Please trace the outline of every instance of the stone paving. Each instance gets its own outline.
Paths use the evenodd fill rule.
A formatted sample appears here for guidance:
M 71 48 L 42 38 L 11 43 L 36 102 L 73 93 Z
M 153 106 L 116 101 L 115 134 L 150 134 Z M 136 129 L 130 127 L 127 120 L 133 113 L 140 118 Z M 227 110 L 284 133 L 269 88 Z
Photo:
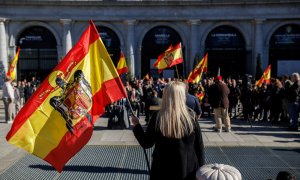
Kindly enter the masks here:
M 214 124 L 212 118 L 203 118 L 199 121 L 202 131 L 204 143 L 206 147 L 267 147 L 290 148 L 300 148 L 300 132 L 295 132 L 287 131 L 287 128 L 281 125 L 279 126 L 273 126 L 268 123 L 262 123 L 254 122 L 252 129 L 248 122 L 238 119 L 232 119 L 232 133 L 223 132 L 221 133 L 214 132 L 212 128 Z M 87 145 L 111 145 L 115 146 L 124 145 L 139 145 L 134 137 L 131 129 L 124 129 L 117 128 L 110 130 L 106 128 L 107 124 L 107 118 L 99 118 L 96 122 L 92 138 Z M 5 137 L 11 126 L 11 124 L 5 123 L 3 102 L 1 100 L 0 105 L 0 174 L 27 154 L 26 152 L 7 143 Z M 143 115 L 141 118 L 141 123 L 145 124 Z M 2 97 L 1 90 L 0 92 L 0 97 Z

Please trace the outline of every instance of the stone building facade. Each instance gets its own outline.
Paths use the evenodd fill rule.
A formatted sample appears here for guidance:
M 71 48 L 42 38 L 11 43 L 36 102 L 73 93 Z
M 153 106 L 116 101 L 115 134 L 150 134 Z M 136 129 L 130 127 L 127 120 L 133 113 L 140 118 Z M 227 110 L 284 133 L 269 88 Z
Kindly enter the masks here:
M 258 68 L 265 69 L 268 64 L 272 64 L 272 75 L 277 76 L 300 69 L 300 0 L 287 1 L 273 0 L 274 1 L 242 0 L 188 0 L 184 1 L 122 0 L 101 1 L 81 0 L 70 1 L 66 0 L 0 0 L 0 57 L 1 77 L 0 84 L 3 83 L 4 74 L 16 52 L 17 46 L 22 47 L 18 64 L 18 80 L 35 76 L 44 78 L 77 41 L 86 27 L 90 18 L 94 21 L 105 44 L 114 62 L 117 62 L 120 51 L 124 52 L 131 74 L 139 78 L 148 73 L 154 76 L 158 76 L 157 71 L 151 67 L 157 56 L 170 46 L 181 42 L 183 46 L 184 63 L 178 66 L 181 76 L 185 78 L 197 62 L 208 52 L 208 69 L 211 76 L 215 75 L 219 68 L 224 76 L 239 76 L 246 73 L 254 75 Z M 165 72 L 164 76 L 176 76 L 173 68 Z

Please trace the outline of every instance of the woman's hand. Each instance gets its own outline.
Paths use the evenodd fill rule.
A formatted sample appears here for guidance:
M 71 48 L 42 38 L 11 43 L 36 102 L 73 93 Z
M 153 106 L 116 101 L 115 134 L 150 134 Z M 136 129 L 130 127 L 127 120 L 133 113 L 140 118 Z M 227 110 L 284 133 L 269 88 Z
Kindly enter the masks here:
M 140 119 L 135 116 L 131 116 L 132 122 L 134 126 L 140 123 L 139 120 Z

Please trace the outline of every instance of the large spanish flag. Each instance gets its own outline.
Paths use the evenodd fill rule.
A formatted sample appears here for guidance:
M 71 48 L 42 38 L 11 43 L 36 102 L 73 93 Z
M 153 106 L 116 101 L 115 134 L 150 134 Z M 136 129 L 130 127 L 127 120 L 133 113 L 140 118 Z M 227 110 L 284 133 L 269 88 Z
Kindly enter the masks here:
M 206 72 L 207 72 L 207 67 L 208 53 L 206 53 L 206 54 L 195 68 L 189 75 L 188 80 L 188 82 L 194 83 L 198 83 L 201 79 L 203 73 Z
M 173 66 L 177 64 L 179 64 L 183 62 L 183 58 L 182 51 L 181 43 L 180 43 L 175 46 L 173 46 L 171 45 L 165 52 L 160 55 L 159 56 L 157 60 L 153 65 L 153 67 L 157 67 L 158 68 L 158 72 L 160 73 L 165 69 Z
M 121 74 L 129 72 L 128 71 L 128 70 L 125 58 L 123 52 L 121 52 L 119 61 L 117 65 L 117 70 L 119 75 Z
M 11 77 L 12 80 L 16 79 L 16 64 L 17 64 L 20 51 L 20 47 L 18 47 L 17 50 L 17 52 L 13 60 L 10 65 L 10 66 L 6 75 L 10 77 Z
M 264 72 L 261 78 L 256 82 L 256 86 L 261 87 L 263 83 L 270 84 L 271 72 L 271 65 L 269 65 Z
M 127 96 L 125 91 L 112 61 L 92 21 L 81 37 L 79 41 L 69 52 L 62 61 L 58 64 L 47 78 L 43 82 L 21 110 L 15 119 L 11 128 L 6 138 L 8 142 L 17 146 L 41 158 L 48 162 L 60 173 L 68 160 L 72 157 L 89 141 L 93 131 L 93 125 L 96 120 L 104 111 L 107 104 Z

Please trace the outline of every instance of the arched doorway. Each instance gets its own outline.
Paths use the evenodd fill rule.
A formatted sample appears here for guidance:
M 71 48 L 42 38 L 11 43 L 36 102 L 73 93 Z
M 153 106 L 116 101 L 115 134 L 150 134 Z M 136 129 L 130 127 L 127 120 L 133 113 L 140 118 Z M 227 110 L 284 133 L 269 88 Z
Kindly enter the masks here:
M 158 74 L 158 70 L 155 68 L 153 68 L 153 65 L 159 55 L 162 53 L 172 44 L 173 46 L 181 42 L 182 43 L 181 39 L 178 33 L 173 29 L 169 27 L 165 26 L 157 26 L 148 31 L 143 40 L 142 45 L 142 53 L 141 72 L 142 77 L 143 77 L 147 74 L 154 78 L 163 77 L 167 78 L 170 77 L 175 77 L 177 78 L 175 65 L 172 67 L 165 70 L 160 74 Z M 183 64 L 178 64 L 177 66 L 180 78 L 183 74 Z M 183 54 L 183 58 L 184 56 L 184 48 L 182 48 Z
M 216 76 L 220 68 L 220 74 L 225 77 L 233 77 L 235 78 L 244 74 L 246 69 L 246 59 L 245 42 L 244 38 L 240 32 L 235 27 L 225 25 L 217 27 L 210 32 L 207 37 L 205 43 L 205 51 L 208 52 L 208 76 Z
M 271 72 L 273 77 L 284 75 L 291 75 L 291 73 L 300 71 L 300 25 L 299 25 L 290 24 L 279 27 L 273 34 L 270 40 L 269 58 L 269 62 L 272 66 L 272 70 Z
M 16 45 L 21 47 L 20 53 L 17 67 L 18 75 L 17 79 L 22 80 L 26 79 L 30 81 L 31 77 L 35 76 L 38 80 L 42 81 L 52 70 L 56 66 L 58 62 L 57 51 L 57 44 L 56 40 L 54 36 L 47 28 L 40 26 L 33 26 L 24 30 L 20 35 L 17 41 Z
M 112 60 L 115 65 L 116 66 L 119 60 L 120 56 L 120 41 L 117 35 L 114 31 L 107 27 L 103 26 L 97 26 L 97 29 L 102 40 Z

